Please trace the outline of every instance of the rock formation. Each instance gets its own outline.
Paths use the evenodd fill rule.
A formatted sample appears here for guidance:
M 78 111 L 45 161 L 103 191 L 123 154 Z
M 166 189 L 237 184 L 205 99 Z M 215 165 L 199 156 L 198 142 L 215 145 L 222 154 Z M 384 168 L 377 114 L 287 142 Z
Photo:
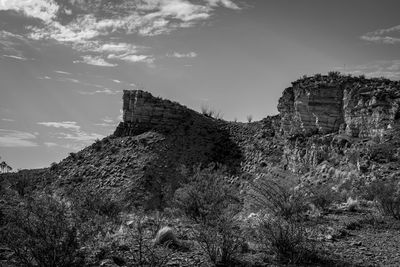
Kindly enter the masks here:
M 178 103 L 152 96 L 149 92 L 145 92 L 141 90 L 123 90 L 123 121 L 117 128 L 114 135 L 119 136 L 132 136 L 137 135 L 152 129 L 157 129 L 165 131 L 170 130 L 177 126 L 181 123 L 189 119 L 190 117 L 195 115 L 196 113 Z
M 399 117 L 400 111 L 399 107 L 400 99 L 400 82 L 392 81 L 385 79 L 367 79 L 360 77 L 341 76 L 334 73 L 326 76 L 318 75 L 312 77 L 304 78 L 292 83 L 292 87 L 285 89 L 283 95 L 279 101 L 278 108 L 282 118 L 281 123 L 281 130 L 288 136 L 302 135 L 309 136 L 315 134 L 324 134 L 338 132 L 343 132 L 353 137 L 376 137 L 381 138 L 386 130 L 390 128 L 395 120 Z
M 49 176 L 47 183 L 56 188 L 71 191 L 82 189 L 96 191 L 116 197 L 135 205 L 146 203 L 148 208 L 160 207 L 170 199 L 174 191 L 186 177 L 181 168 L 190 169 L 200 164 L 205 165 L 214 162 L 226 165 L 232 174 L 232 179 L 237 181 L 242 174 L 250 173 L 257 175 L 268 170 L 271 166 L 285 169 L 314 179 L 319 178 L 331 181 L 336 179 L 345 181 L 357 178 L 363 180 L 390 175 L 400 175 L 400 122 L 400 82 L 383 79 L 366 79 L 362 77 L 341 76 L 335 73 L 303 78 L 293 82 L 291 87 L 285 89 L 278 105 L 279 115 L 268 117 L 260 121 L 248 123 L 230 122 L 204 115 L 172 101 L 161 99 L 141 90 L 123 91 L 123 121 L 118 126 L 114 134 L 101 140 L 77 153 L 73 153 L 61 162 L 42 172 L 39 178 Z

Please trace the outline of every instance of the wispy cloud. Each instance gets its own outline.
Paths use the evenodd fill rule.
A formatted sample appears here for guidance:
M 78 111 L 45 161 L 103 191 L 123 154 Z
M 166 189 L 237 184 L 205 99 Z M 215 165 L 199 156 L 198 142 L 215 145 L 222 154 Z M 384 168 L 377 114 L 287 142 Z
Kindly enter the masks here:
M 40 76 L 38 77 L 37 78 L 37 79 L 42 80 L 49 80 L 53 79 L 49 76 Z
M 167 54 L 167 57 L 184 58 L 193 58 L 197 57 L 197 53 L 193 52 L 186 53 L 182 53 L 174 52 L 175 53 Z
M 25 61 L 29 60 L 26 58 L 21 56 L 11 55 L 3 55 L 1 56 L 11 58 L 19 60 Z
M 26 132 L 21 131 L 13 130 L 0 129 L 0 147 L 35 147 L 39 145 L 34 141 L 36 137 L 34 134 Z
M 65 131 L 60 131 L 53 134 L 57 139 L 61 139 L 73 142 L 73 143 L 68 144 L 63 143 L 62 147 L 66 147 L 66 145 L 71 148 L 81 148 L 97 139 L 103 138 L 104 136 L 100 134 L 94 133 L 89 133 L 82 130 L 80 125 L 76 122 L 72 121 L 63 121 L 59 122 L 38 122 L 37 124 L 62 130 L 67 130 Z
M 115 122 L 112 118 L 108 117 L 104 117 L 106 118 L 103 118 L 101 123 L 97 123 L 95 124 L 96 126 L 107 127 L 115 127 L 117 122 Z
M 8 122 L 13 122 L 16 120 L 7 118 L 3 118 L 0 120 Z
M 380 29 L 370 32 L 367 33 L 361 36 L 361 39 L 367 41 L 376 43 L 391 44 L 396 44 L 400 43 L 400 37 L 395 36 L 395 34 L 399 35 L 400 33 L 400 25 L 384 29 Z
M 89 133 L 82 131 L 75 131 L 77 132 L 67 133 L 58 133 L 58 138 L 60 139 L 64 139 L 85 143 L 83 144 L 88 144 L 98 139 L 104 138 L 104 135 L 99 134 L 95 133 Z
M 128 62 L 134 63 L 138 62 L 142 62 L 150 64 L 154 62 L 154 57 L 149 55 L 119 55 L 111 54 L 106 58 L 111 59 L 116 59 Z
M 36 124 L 42 125 L 47 127 L 62 128 L 66 129 L 79 130 L 80 128 L 80 126 L 76 124 L 78 123 L 74 121 L 63 121 L 61 122 L 39 122 Z
M 232 0 L 151 0 L 131 1 L 127 0 L 115 1 L 107 1 L 106 5 L 103 1 L 82 1 L 74 0 L 63 2 L 52 0 L 1 0 L 0 5 L 0 10 L 13 10 L 25 16 L 41 20 L 41 25 L 36 24 L 25 27 L 28 31 L 24 36 L 32 40 L 54 41 L 71 47 L 82 54 L 82 60 L 76 61 L 92 65 L 106 67 L 116 66 L 119 60 L 133 63 L 144 62 L 150 65 L 154 62 L 154 55 L 142 52 L 143 48 L 131 43 L 115 42 L 110 38 L 115 34 L 137 36 L 152 36 L 171 33 L 173 31 L 183 28 L 193 27 L 210 18 L 218 7 L 237 10 L 241 8 Z M 61 14 L 67 15 L 68 19 L 62 18 Z M 108 60 L 115 60 L 109 63 Z
M 55 18 L 59 8 L 58 4 L 51 0 L 17 0 L 19 1 L 11 0 L 2 0 L 0 3 L 0 10 L 13 10 L 21 13 L 29 17 L 36 18 L 41 20 L 45 22 L 51 22 Z
M 83 91 L 79 91 L 79 94 L 86 95 L 105 94 L 108 95 L 115 95 L 119 93 L 121 93 L 121 91 L 117 90 L 118 91 L 114 91 L 108 88 L 103 88 L 105 89 L 93 91 L 91 92 Z
M 222 6 L 227 8 L 239 10 L 240 9 L 239 6 L 232 1 L 230 0 L 204 0 L 210 4 L 208 5 L 214 6 L 212 7 L 218 6 Z
M 89 55 L 87 56 L 83 56 L 82 61 L 74 61 L 74 63 L 84 63 L 90 65 L 105 67 L 113 67 L 117 66 L 117 64 L 113 64 L 104 60 L 103 58 L 99 57 L 94 57 Z
M 56 70 L 55 72 L 54 70 L 55 73 L 67 75 L 71 75 L 73 74 L 69 72 Z
M 351 74 L 356 76 L 360 75 L 364 75 L 371 78 L 376 77 L 383 77 L 394 80 L 400 80 L 400 60 L 382 60 L 380 61 L 376 61 L 365 64 L 355 66 L 341 67 L 335 68 L 344 73 Z

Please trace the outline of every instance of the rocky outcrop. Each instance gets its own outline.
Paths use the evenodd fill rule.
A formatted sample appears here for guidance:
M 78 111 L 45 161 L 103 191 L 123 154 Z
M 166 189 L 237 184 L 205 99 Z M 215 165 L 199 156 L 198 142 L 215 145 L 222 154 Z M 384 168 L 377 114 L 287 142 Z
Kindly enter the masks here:
M 282 118 L 281 123 L 281 129 L 284 134 L 289 137 L 299 135 L 309 136 L 315 134 L 339 133 L 344 132 L 353 137 L 376 137 L 381 138 L 386 130 L 391 128 L 395 120 L 399 118 L 400 111 L 399 107 L 400 99 L 400 82 L 392 81 L 385 79 L 367 79 L 360 77 L 341 76 L 335 73 L 328 75 L 318 75 L 301 79 L 292 83 L 292 87 L 287 88 L 279 101 L 278 108 Z
M 195 116 L 196 113 L 183 106 L 178 103 L 156 97 L 149 93 L 141 90 L 124 90 L 123 95 L 123 122 L 120 123 L 114 134 L 116 136 L 131 136 L 143 133 L 149 130 L 159 130 L 166 131 L 172 129 L 181 123 L 188 120 L 191 116 Z

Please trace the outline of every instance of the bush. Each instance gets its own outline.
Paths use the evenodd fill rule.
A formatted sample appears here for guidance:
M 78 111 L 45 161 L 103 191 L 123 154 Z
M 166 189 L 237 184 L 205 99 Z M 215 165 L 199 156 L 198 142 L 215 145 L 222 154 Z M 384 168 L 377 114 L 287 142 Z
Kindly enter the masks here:
M 90 214 L 94 214 L 102 216 L 106 216 L 110 219 L 117 220 L 120 213 L 125 208 L 122 202 L 113 198 L 112 196 L 102 193 L 97 192 L 93 192 L 85 190 L 86 191 L 79 191 L 74 194 L 73 199 L 74 206 L 80 216 L 93 216 Z
M 250 205 L 258 210 L 262 210 L 275 216 L 282 217 L 287 220 L 289 219 L 301 217 L 308 208 L 308 202 L 301 192 L 295 189 L 295 184 L 294 177 L 289 174 L 284 172 L 271 170 L 270 173 L 255 179 L 250 183 L 248 198 Z
M 189 178 L 189 182 L 175 192 L 174 202 L 176 207 L 181 210 L 188 218 L 197 223 L 207 224 L 219 219 L 220 216 L 231 207 L 234 208 L 238 208 L 241 202 L 237 192 L 226 180 L 227 176 L 225 168 L 211 165 L 208 168 L 202 169 L 198 167 L 193 175 Z
M 165 266 L 171 259 L 174 254 L 168 247 L 169 245 L 173 245 L 168 242 L 161 244 L 156 245 L 152 235 L 152 231 L 146 228 L 147 217 L 142 214 L 144 213 L 138 213 L 134 220 L 129 223 L 128 234 L 128 238 L 126 241 L 129 247 L 129 253 L 133 261 L 134 266 Z
M 242 205 L 236 189 L 226 182 L 227 176 L 224 168 L 212 165 L 202 170 L 199 167 L 194 174 L 189 178 L 189 182 L 176 192 L 175 197 L 176 206 L 191 220 L 197 224 L 194 235 L 203 251 L 207 254 L 211 261 L 216 264 L 230 264 L 243 244 L 243 240 L 240 228 L 235 217 L 241 209 Z
M 242 230 L 238 222 L 228 215 L 218 221 L 216 225 L 206 224 L 201 224 L 196 227 L 195 239 L 198 241 L 201 248 L 208 256 L 211 261 L 215 264 L 229 265 L 233 263 L 235 257 L 238 254 L 245 243 L 243 236 Z
M 307 190 L 310 197 L 310 202 L 315 205 L 314 206 L 322 211 L 326 211 L 332 204 L 340 200 L 341 196 L 340 193 L 332 189 L 333 188 L 329 185 L 324 184 L 322 185 L 314 185 L 307 188 L 305 189 Z
M 102 141 L 98 139 L 97 138 L 93 144 L 92 143 L 92 148 L 96 151 L 98 152 L 102 150 Z
M 311 241 L 307 238 L 305 228 L 299 223 L 291 221 L 287 221 L 279 217 L 269 216 L 271 217 L 265 217 L 260 220 L 256 231 L 258 240 L 263 246 L 266 252 L 271 251 L 277 256 L 278 260 L 282 262 L 294 264 L 307 261 L 312 250 Z
M 19 265 L 26 266 L 41 266 L 45 267 L 64 266 L 81 266 L 82 258 L 79 251 L 78 224 L 71 219 L 71 212 L 67 205 L 49 196 L 40 196 L 24 201 L 18 206 L 5 208 L 5 224 L 0 231 L 0 242 L 5 246 L 12 250 L 14 254 L 14 259 Z
M 399 182 L 394 179 L 391 179 L 386 181 L 380 180 L 375 181 L 370 184 L 367 188 L 367 194 L 366 199 L 374 199 L 377 203 L 378 209 L 382 214 L 391 216 L 396 219 L 400 221 L 400 189 Z

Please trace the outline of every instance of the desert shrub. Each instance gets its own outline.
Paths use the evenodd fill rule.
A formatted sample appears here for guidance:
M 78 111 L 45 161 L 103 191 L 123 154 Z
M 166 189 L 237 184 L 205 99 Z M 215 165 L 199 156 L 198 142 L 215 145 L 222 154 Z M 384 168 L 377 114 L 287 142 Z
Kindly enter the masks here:
M 248 197 L 248 201 L 251 207 L 258 210 L 262 210 L 268 213 L 285 219 L 300 218 L 308 208 L 308 201 L 304 196 L 303 192 L 296 190 L 296 182 L 294 177 L 287 173 L 282 171 L 270 170 L 270 172 L 257 178 L 250 182 Z
M 330 71 L 329 73 L 328 71 L 328 76 L 332 78 L 337 78 L 342 74 L 338 71 Z
M 92 147 L 96 152 L 97 150 L 97 152 L 102 150 L 102 144 L 101 140 L 97 139 L 96 139 L 94 143 L 93 142 Z
M 181 209 L 186 216 L 196 224 L 194 236 L 202 249 L 208 256 L 213 263 L 228 264 L 233 261 L 240 248 L 243 243 L 241 229 L 235 217 L 241 209 L 241 202 L 236 189 L 231 186 L 227 181 L 227 175 L 224 168 L 212 166 L 204 169 L 198 168 L 193 175 L 189 178 L 189 182 L 176 192 L 175 197 L 176 206 Z
M 340 193 L 332 189 L 332 186 L 323 184 L 325 185 L 312 185 L 305 189 L 309 195 L 309 199 L 312 204 L 319 209 L 323 211 L 325 211 L 334 203 L 340 200 L 341 196 Z
M 78 230 L 79 225 L 72 219 L 69 207 L 65 204 L 56 200 L 49 196 L 44 195 L 26 200 L 21 200 L 19 206 L 9 206 L 4 210 L 6 222 L 0 230 L 0 242 L 6 247 L 13 251 L 14 260 L 21 266 L 41 266 L 45 267 L 64 266 L 81 266 L 81 262 L 82 258 L 79 251 L 80 245 L 79 243 Z
M 111 195 L 102 193 L 85 190 L 78 190 L 72 197 L 75 210 L 78 212 L 80 217 L 84 216 L 89 217 L 93 214 L 102 216 L 106 216 L 110 219 L 117 220 L 120 213 L 125 208 L 122 202 L 114 198 Z
M 388 179 L 387 181 L 381 180 L 377 180 L 372 182 L 367 188 L 366 198 L 375 200 L 377 204 L 378 209 L 382 214 L 391 216 L 396 219 L 400 220 L 400 191 L 399 182 L 394 179 Z
M 278 260 L 282 262 L 294 264 L 299 263 L 304 263 L 314 254 L 313 250 L 314 250 L 312 243 L 308 237 L 305 229 L 301 223 L 286 220 L 281 217 L 269 216 L 265 216 L 259 220 L 257 227 L 256 235 L 259 242 L 263 247 L 266 253 L 271 251 L 276 255 Z
M 218 221 L 211 224 L 201 224 L 196 227 L 195 238 L 198 241 L 201 248 L 208 256 L 211 261 L 215 264 L 228 265 L 233 263 L 235 258 L 242 248 L 245 243 L 242 230 L 238 222 L 230 215 L 226 214 L 224 218 L 220 218 Z
M 124 236 L 125 240 L 124 242 L 129 248 L 129 254 L 131 259 L 134 266 L 166 266 L 167 264 L 172 258 L 175 252 L 168 247 L 171 245 L 177 245 L 170 242 L 166 242 L 162 244 L 155 244 L 154 236 L 153 231 L 146 226 L 148 219 L 142 212 L 138 212 L 136 217 L 131 221 L 129 222 L 127 232 Z
M 241 202 L 236 189 L 231 186 L 227 181 L 227 176 L 225 168 L 221 167 L 215 168 L 214 164 L 209 166 L 209 167 L 202 169 L 199 166 L 195 171 L 193 175 L 189 177 L 188 182 L 182 187 L 175 192 L 174 202 L 175 206 L 181 210 L 188 218 L 197 223 L 209 223 L 217 219 L 232 206 L 238 208 Z
M 34 185 L 36 181 L 31 177 L 30 176 L 25 174 L 21 174 L 11 181 L 11 188 L 15 190 L 19 195 L 19 196 L 23 197 L 27 195 L 31 192 L 32 192 Z

